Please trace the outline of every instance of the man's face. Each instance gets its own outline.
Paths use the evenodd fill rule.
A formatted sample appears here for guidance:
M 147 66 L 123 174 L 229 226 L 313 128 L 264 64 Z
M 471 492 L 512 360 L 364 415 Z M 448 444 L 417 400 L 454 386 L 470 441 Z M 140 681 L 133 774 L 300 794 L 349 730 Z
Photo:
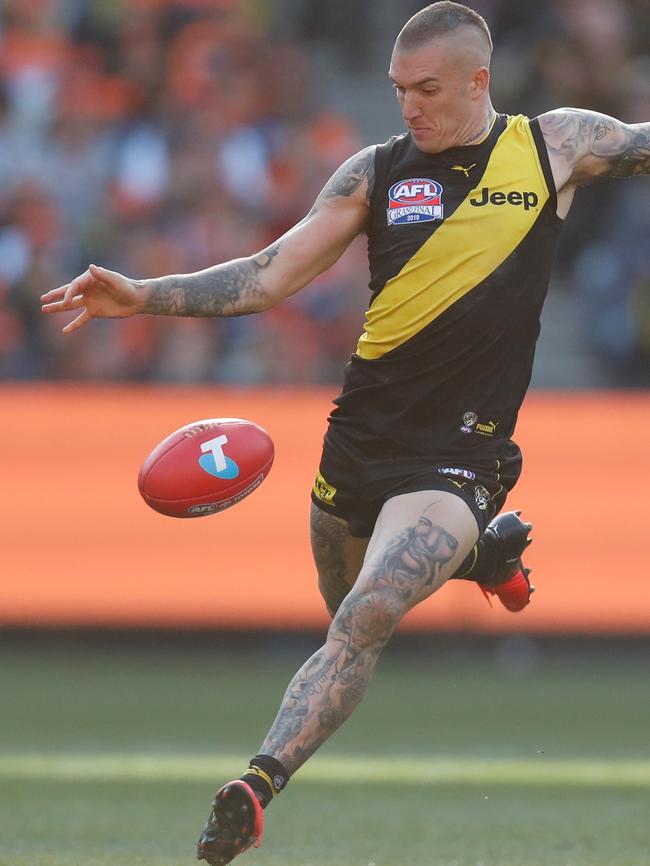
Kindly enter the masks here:
M 415 546 L 422 552 L 427 554 L 443 564 L 451 559 L 455 553 L 458 546 L 457 540 L 433 521 L 429 515 L 433 509 L 429 508 L 424 511 L 419 520 L 415 533 Z
M 435 522 L 435 506 L 429 506 L 421 515 L 412 537 L 400 552 L 399 559 L 400 568 L 404 571 L 420 577 L 425 576 L 429 577 L 428 583 L 439 576 L 441 570 L 445 563 L 452 559 L 458 548 L 458 540 Z
M 407 51 L 394 48 L 389 73 L 394 85 L 405 123 L 412 135 L 418 149 L 430 153 L 438 153 L 452 146 L 462 144 L 465 131 L 474 124 L 482 109 L 478 99 L 483 91 L 477 86 L 476 75 L 481 67 L 473 52 L 464 50 L 461 33 L 454 33 L 431 40 L 420 48 Z

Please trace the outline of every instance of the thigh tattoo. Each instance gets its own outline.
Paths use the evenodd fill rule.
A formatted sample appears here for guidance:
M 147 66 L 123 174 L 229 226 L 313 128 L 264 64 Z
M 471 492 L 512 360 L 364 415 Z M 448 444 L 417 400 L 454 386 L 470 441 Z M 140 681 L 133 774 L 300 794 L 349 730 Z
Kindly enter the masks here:
M 423 511 L 416 526 L 408 527 L 385 546 L 372 569 L 378 584 L 386 583 L 391 585 L 402 599 L 409 604 L 415 603 L 424 590 L 428 595 L 428 589 L 440 577 L 444 565 L 452 559 L 458 550 L 459 543 L 457 538 L 432 520 L 428 513 L 430 507 Z

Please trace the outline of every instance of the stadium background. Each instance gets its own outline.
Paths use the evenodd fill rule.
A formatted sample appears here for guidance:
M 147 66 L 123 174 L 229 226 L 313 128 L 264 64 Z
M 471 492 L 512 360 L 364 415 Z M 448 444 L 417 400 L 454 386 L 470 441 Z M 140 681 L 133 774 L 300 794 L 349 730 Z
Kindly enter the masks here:
M 409 0 L 5 0 L 0 11 L 0 473 L 0 695 L 0 865 L 184 864 L 214 784 L 239 768 L 266 728 L 288 677 L 321 639 L 326 622 L 308 553 L 308 496 L 331 399 L 358 334 L 367 297 L 365 250 L 361 242 L 303 293 L 263 316 L 219 321 L 150 318 L 94 323 L 71 337 L 61 336 L 61 320 L 39 314 L 38 295 L 96 262 L 138 277 L 195 270 L 260 248 L 302 217 L 334 168 L 353 151 L 402 129 L 386 75 L 391 42 L 402 21 L 426 3 Z M 452 584 L 413 614 L 391 646 L 365 703 L 278 807 L 263 863 L 411 865 L 643 866 L 648 860 L 642 829 L 650 784 L 649 587 L 645 553 L 650 413 L 650 188 L 644 179 L 596 183 L 581 191 L 570 215 L 545 313 L 533 382 L 517 431 L 525 456 L 524 476 L 510 502 L 536 523 L 530 558 L 539 590 L 529 610 L 517 617 L 489 608 L 473 586 Z M 645 0 L 472 0 L 493 29 L 496 109 L 531 115 L 562 104 L 597 109 L 631 122 L 650 119 L 650 8 Z M 175 522 L 147 510 L 134 485 L 140 462 L 154 443 L 189 419 L 237 414 L 263 423 L 276 439 L 277 462 L 265 485 L 240 507 L 206 520 Z M 308 828 L 307 841 L 295 841 L 297 814 Z M 418 757 L 418 796 L 408 790 Z M 321 825 L 323 814 L 336 823 L 336 838 Z M 379 816 L 359 818 L 360 799 Z M 36 808 L 39 826 L 24 834 Z

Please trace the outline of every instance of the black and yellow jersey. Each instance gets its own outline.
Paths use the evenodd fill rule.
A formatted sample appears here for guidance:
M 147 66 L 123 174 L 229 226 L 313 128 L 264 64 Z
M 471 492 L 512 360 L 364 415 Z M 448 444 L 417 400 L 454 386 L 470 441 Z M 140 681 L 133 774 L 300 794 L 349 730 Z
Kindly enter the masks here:
M 391 139 L 376 149 L 376 177 L 370 205 L 368 244 L 372 296 L 363 333 L 346 370 L 345 382 L 332 421 L 356 417 L 384 438 L 420 452 L 455 457 L 497 457 L 512 433 L 531 374 L 541 309 L 547 289 L 561 225 L 550 164 L 538 121 L 521 116 L 498 115 L 489 134 L 482 142 L 429 155 L 417 149 L 409 133 Z

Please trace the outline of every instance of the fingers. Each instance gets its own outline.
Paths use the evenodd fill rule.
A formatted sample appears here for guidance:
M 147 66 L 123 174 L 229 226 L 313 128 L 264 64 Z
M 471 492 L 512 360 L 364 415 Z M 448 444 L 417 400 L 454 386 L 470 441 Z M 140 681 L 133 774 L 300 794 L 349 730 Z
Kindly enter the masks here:
M 60 300 L 63 296 L 68 287 L 69 284 L 53 289 L 41 295 L 40 299 L 43 304 L 46 304 L 53 301 Z
M 47 292 L 41 296 L 42 312 L 47 313 L 52 313 L 70 311 L 84 307 L 85 303 L 84 292 L 93 284 L 93 278 L 88 269 L 70 283 Z M 63 333 L 69 333 L 81 327 L 89 321 L 92 317 L 85 308 L 74 320 L 62 328 Z
M 94 264 L 90 264 L 88 269 L 93 277 L 99 280 L 109 278 L 112 276 L 118 276 L 116 273 L 105 268 L 98 266 Z
M 61 311 L 78 307 L 84 301 L 80 300 L 84 292 L 90 288 L 94 280 L 88 269 L 69 283 L 65 285 L 52 290 L 46 293 L 41 296 L 42 308 L 45 312 Z
M 85 310 L 72 321 L 65 326 L 62 330 L 63 333 L 69 333 L 80 328 L 81 327 L 91 320 L 92 316 L 87 310 Z
M 89 267 L 88 272 L 95 281 L 114 288 L 118 288 L 120 283 L 124 281 L 123 275 L 105 268 L 92 264 Z
M 67 287 L 63 296 L 63 300 L 66 304 L 70 304 L 75 297 L 82 294 L 90 288 L 94 280 L 89 270 L 86 270 L 84 273 L 74 279 Z M 67 309 L 71 309 L 74 307 L 64 307 Z
M 85 294 L 95 281 L 93 276 L 88 269 L 69 283 L 41 295 L 42 313 L 53 313 L 77 310 L 85 306 Z M 63 333 L 69 333 L 81 327 L 93 317 L 84 309 L 82 313 L 62 329 Z
M 77 295 L 68 302 L 64 301 L 65 300 L 55 301 L 42 305 L 42 312 L 49 313 L 76 309 L 84 305 L 84 299 L 82 295 Z

